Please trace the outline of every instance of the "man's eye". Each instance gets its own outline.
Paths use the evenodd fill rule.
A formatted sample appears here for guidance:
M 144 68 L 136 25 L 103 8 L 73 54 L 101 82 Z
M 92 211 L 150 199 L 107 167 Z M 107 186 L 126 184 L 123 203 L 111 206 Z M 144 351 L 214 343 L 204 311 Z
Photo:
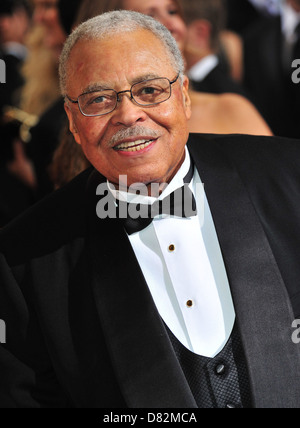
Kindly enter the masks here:
M 98 97 L 94 97 L 89 100 L 88 104 L 90 105 L 95 104 L 99 104 L 104 103 L 108 101 L 109 101 L 108 97 L 104 96 L 96 96 Z
M 141 90 L 141 95 L 153 95 L 159 92 L 157 88 L 151 87 L 146 87 Z
M 144 97 L 147 96 L 159 96 L 164 90 L 164 89 L 158 86 L 157 87 L 151 86 L 146 86 L 148 87 L 141 88 L 138 94 L 138 96 Z
M 104 97 L 98 97 L 92 102 L 98 104 L 105 102 L 106 98 Z

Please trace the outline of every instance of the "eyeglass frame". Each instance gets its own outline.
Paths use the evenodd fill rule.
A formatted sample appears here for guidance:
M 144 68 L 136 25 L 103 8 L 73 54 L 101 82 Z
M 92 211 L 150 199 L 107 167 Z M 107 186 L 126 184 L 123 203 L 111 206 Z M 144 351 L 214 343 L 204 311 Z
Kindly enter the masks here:
M 140 106 L 144 107 L 148 107 L 161 104 L 167 101 L 171 98 L 172 94 L 172 85 L 176 83 L 180 77 L 181 73 L 179 72 L 177 76 L 174 80 L 170 81 L 167 77 L 161 77 L 149 79 L 146 79 L 136 83 L 131 86 L 130 90 L 122 91 L 118 92 L 113 89 L 107 89 L 102 91 L 113 91 L 116 95 L 116 103 L 114 108 L 110 111 L 106 113 L 94 115 L 90 115 L 83 113 L 79 100 L 82 96 L 95 93 L 97 92 L 101 92 L 101 90 L 95 91 L 95 90 L 82 93 L 78 97 L 75 101 L 66 94 L 65 97 L 73 104 L 78 104 L 79 109 L 82 115 L 86 117 L 99 117 L 104 116 L 113 112 L 117 107 L 119 102 L 121 102 L 119 95 L 127 93 L 132 94 L 130 99 Z M 168 81 L 170 86 L 170 92 L 169 96 L 166 100 L 155 103 L 147 104 L 142 104 L 137 102 L 134 97 L 132 91 L 134 87 L 142 83 L 150 82 L 155 80 L 159 80 L 163 79 Z

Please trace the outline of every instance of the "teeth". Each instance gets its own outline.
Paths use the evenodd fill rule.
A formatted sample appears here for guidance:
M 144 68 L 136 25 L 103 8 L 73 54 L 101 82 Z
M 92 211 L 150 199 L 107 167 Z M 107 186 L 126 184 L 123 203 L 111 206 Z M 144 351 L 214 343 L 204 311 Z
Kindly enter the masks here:
M 130 152 L 134 152 L 139 151 L 149 146 L 153 141 L 154 140 L 137 140 L 139 141 L 124 143 L 116 147 L 116 150 L 120 150 Z

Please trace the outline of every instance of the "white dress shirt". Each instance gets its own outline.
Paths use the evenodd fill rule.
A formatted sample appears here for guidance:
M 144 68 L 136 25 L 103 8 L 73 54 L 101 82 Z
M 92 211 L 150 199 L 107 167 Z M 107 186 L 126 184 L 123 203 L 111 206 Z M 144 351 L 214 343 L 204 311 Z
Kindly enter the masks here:
M 279 14 L 282 1 L 283 0 L 250 0 L 250 1 L 258 10 L 264 12 L 262 13 L 267 13 L 270 15 L 275 16 Z
M 196 82 L 200 82 L 204 80 L 217 66 L 219 64 L 219 60 L 217 56 L 215 55 L 208 55 L 208 56 L 204 58 L 197 63 L 192 67 L 190 69 L 188 72 L 188 77 L 192 80 Z
M 235 313 L 229 285 L 221 252 L 213 221 L 206 196 L 198 173 L 196 169 L 190 187 L 196 197 L 198 216 L 190 218 L 174 218 L 164 215 L 155 217 L 152 223 L 144 230 L 129 236 L 130 241 L 160 315 L 166 324 L 176 337 L 186 348 L 195 353 L 207 357 L 215 357 L 223 348 L 231 335 L 235 320 Z M 189 170 L 191 161 L 189 153 L 186 148 L 186 158 L 178 173 L 158 199 L 162 199 L 178 188 L 183 187 L 183 181 Z M 115 198 L 138 203 L 152 203 L 157 199 L 149 197 L 134 196 L 125 192 L 117 192 L 109 186 Z
M 282 31 L 286 39 L 290 41 L 292 43 L 296 42 L 295 30 L 300 22 L 300 13 L 297 13 L 288 3 L 284 2 L 283 3 L 281 9 L 281 11 Z

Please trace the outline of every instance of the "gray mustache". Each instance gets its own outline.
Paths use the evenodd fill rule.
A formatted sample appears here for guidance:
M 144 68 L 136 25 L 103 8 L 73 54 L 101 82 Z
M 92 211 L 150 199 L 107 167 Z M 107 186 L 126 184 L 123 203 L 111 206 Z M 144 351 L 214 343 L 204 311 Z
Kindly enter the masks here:
M 154 130 L 142 127 L 137 127 L 133 128 L 128 128 L 119 130 L 111 139 L 108 144 L 113 147 L 114 146 L 119 142 L 126 139 L 130 138 L 141 137 L 150 137 L 154 139 L 158 138 L 159 134 L 155 131 Z

